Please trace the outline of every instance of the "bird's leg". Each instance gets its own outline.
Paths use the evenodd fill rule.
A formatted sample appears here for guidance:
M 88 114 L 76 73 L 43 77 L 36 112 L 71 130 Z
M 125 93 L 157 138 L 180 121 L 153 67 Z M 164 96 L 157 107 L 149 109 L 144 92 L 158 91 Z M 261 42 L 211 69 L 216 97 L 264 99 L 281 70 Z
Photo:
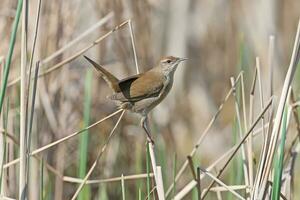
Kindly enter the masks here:
M 141 121 L 141 125 L 145 131 L 146 132 L 148 141 L 152 143 L 153 145 L 154 143 L 154 142 L 151 136 L 149 129 L 148 119 L 147 116 L 143 116 L 145 117 L 142 117 Z

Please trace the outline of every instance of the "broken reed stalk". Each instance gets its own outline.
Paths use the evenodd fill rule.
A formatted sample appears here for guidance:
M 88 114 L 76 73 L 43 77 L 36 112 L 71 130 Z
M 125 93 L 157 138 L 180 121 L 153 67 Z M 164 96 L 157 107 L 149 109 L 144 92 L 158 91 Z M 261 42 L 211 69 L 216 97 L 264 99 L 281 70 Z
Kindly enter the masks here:
M 223 154 L 216 160 L 211 164 L 208 166 L 206 170 L 209 171 L 210 171 L 216 167 L 217 165 L 218 164 L 226 158 L 235 150 L 238 145 L 237 143 L 236 145 L 232 147 Z M 197 182 L 194 180 L 193 180 L 187 184 L 181 191 L 177 193 L 177 195 L 182 197 L 182 198 L 186 195 L 197 185 Z M 200 177 L 200 179 L 203 179 L 204 177 L 203 173 Z M 205 189 L 202 191 L 206 191 Z
M 106 149 L 107 146 L 113 136 L 118 125 L 123 117 L 124 114 L 126 110 L 122 110 L 122 112 L 119 118 L 109 135 L 105 143 L 101 149 L 100 148 L 97 156 L 94 162 L 89 170 L 86 175 L 82 182 L 81 182 L 79 186 L 74 194 L 71 199 L 74 200 L 76 199 L 81 190 L 84 186 L 86 183 L 86 182 L 94 170 L 96 166 L 102 155 Z
M 293 51 L 291 58 L 290 63 L 285 79 L 280 98 L 279 103 L 275 117 L 274 127 L 273 127 L 269 146 L 270 146 L 266 154 L 266 163 L 263 168 L 262 179 L 263 180 L 261 184 L 258 188 L 258 191 L 255 191 L 255 195 L 258 195 L 253 198 L 262 198 L 266 190 L 267 186 L 267 182 L 272 165 L 272 163 L 274 156 L 276 148 L 276 144 L 278 140 L 279 136 L 279 133 L 282 120 L 283 113 L 287 98 L 288 94 L 288 91 L 291 85 L 300 56 L 300 21 L 299 19 L 298 24 L 297 31 L 294 44 Z
M 213 124 L 214 123 L 221 112 L 225 104 L 231 95 L 233 91 L 233 88 L 230 88 L 230 89 L 221 103 L 218 108 L 218 109 L 205 129 L 202 133 L 200 137 L 194 146 L 194 147 L 189 155 L 192 157 L 196 152 L 202 142 L 208 133 Z M 188 166 L 188 161 L 187 158 L 179 170 L 175 178 L 175 183 L 177 182 L 185 170 Z M 174 183 L 172 183 L 169 187 L 166 192 L 166 199 L 168 196 L 171 192 L 174 186 Z M 241 73 L 240 72 L 236 79 L 235 85 L 237 84 L 240 79 L 241 75 Z
M 268 61 L 269 77 L 269 97 L 273 96 L 273 89 L 274 91 L 273 84 L 274 68 L 274 61 L 275 63 L 274 59 L 275 47 L 275 36 L 271 35 L 269 38 L 269 42 L 268 57 Z
M 154 145 L 150 142 L 148 142 L 149 151 L 152 167 L 153 172 L 155 181 L 156 182 L 156 186 L 158 197 L 159 200 L 163 200 L 165 199 L 165 195 L 164 192 L 162 176 L 160 175 L 159 177 L 157 170 L 158 167 L 161 171 L 161 167 L 159 166 L 157 166 L 156 161 L 154 150 Z
M 249 137 L 247 141 L 248 156 L 249 176 L 249 182 L 250 190 L 253 186 L 254 182 L 253 163 L 253 139 L 254 133 L 252 132 Z M 253 121 L 253 115 L 254 109 L 253 104 L 254 106 L 254 100 L 255 88 L 257 77 L 257 68 L 255 68 L 255 70 L 252 84 L 250 92 L 249 103 L 249 120 L 248 124 L 251 125 Z
M 230 192 L 239 199 L 244 200 L 246 199 L 244 198 L 236 192 L 229 187 L 218 178 L 211 174 L 211 173 L 204 169 L 200 168 L 200 170 L 216 182 L 220 185 L 227 189 Z
M 234 86 L 234 82 L 235 82 L 233 77 L 231 77 L 230 82 L 231 80 L 231 85 L 233 89 L 233 94 L 235 101 L 235 108 L 236 116 L 238 123 L 238 127 L 240 139 L 244 138 L 243 137 L 243 133 L 242 126 L 241 117 L 239 109 L 238 101 L 236 91 L 236 87 Z M 245 183 L 245 185 L 249 185 L 249 176 L 248 169 L 247 165 L 248 161 L 246 157 L 245 143 L 244 145 L 243 143 L 241 147 L 242 159 L 242 164 L 244 177 Z M 246 128 L 245 130 L 247 130 Z M 247 192 L 249 192 L 248 190 Z
M 223 172 L 235 155 L 247 138 L 253 130 L 254 128 L 260 120 L 261 118 L 269 108 L 271 105 L 273 101 L 272 97 L 268 102 L 264 109 L 263 109 L 254 122 L 247 132 L 244 136 L 243 138 L 238 144 L 234 151 L 231 155 L 230 157 L 223 166 L 216 177 L 219 178 Z M 215 182 L 214 180 L 208 187 L 206 192 L 202 195 L 202 200 L 206 196 L 208 192 Z
M 257 186 L 256 182 L 260 182 L 260 179 L 258 179 L 262 176 L 259 176 L 260 173 L 262 169 L 261 166 L 263 166 L 263 165 L 265 158 L 265 152 L 267 151 L 268 147 L 268 136 L 269 131 L 267 131 L 267 135 L 265 135 L 266 131 L 265 132 L 264 120 L 262 120 L 262 125 L 261 129 L 263 134 L 263 144 L 262 149 L 260 153 L 260 161 L 262 161 L 263 162 L 259 162 L 258 173 L 256 174 L 254 186 L 255 185 Z M 256 68 L 258 80 L 259 89 L 260 105 L 261 109 L 263 108 L 263 104 L 264 104 L 263 100 L 262 85 L 260 65 L 260 61 L 259 57 L 256 57 Z M 255 189 L 251 189 L 254 191 L 255 191 Z M 270 130 L 269 128 L 268 130 Z
M 253 184 L 253 171 L 252 152 L 252 137 L 253 137 L 252 133 L 251 133 L 245 144 L 246 149 L 245 152 L 245 158 L 247 161 L 248 162 L 244 164 L 246 165 L 248 172 L 248 185 L 250 185 L 250 188 L 246 188 L 246 193 L 249 194 L 250 194 L 251 190 L 250 189 Z M 242 108 L 244 124 L 243 130 L 248 130 L 248 125 L 249 123 L 247 117 L 246 105 L 245 94 L 244 75 L 244 73 L 242 73 L 241 78 L 241 84 L 242 102 Z

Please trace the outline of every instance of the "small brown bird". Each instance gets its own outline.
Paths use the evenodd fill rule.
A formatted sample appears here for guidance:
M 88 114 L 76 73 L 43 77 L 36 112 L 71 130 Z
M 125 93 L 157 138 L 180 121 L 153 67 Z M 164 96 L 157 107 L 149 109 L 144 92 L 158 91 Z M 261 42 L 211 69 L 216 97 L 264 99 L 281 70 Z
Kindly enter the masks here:
M 84 56 L 97 70 L 113 91 L 115 93 L 107 97 L 117 102 L 120 108 L 129 110 L 133 112 L 138 113 L 142 116 L 141 125 L 144 129 L 148 136 L 148 139 L 153 143 L 148 126 L 148 121 L 147 116 L 150 111 L 164 99 L 169 92 L 173 85 L 174 73 L 176 71 L 178 64 L 182 61 L 186 60 L 186 58 L 181 58 L 170 56 L 165 57 L 160 60 L 157 66 L 146 72 L 139 74 L 131 76 L 122 80 L 120 80 L 113 75 L 101 66 L 89 58 Z

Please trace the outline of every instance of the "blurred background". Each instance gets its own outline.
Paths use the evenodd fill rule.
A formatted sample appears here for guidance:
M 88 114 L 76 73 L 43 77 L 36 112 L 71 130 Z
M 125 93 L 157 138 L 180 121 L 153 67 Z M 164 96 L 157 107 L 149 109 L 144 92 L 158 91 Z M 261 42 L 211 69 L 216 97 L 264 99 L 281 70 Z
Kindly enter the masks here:
M 156 143 L 157 161 L 161 166 L 166 190 L 172 182 L 175 155 L 179 169 L 222 102 L 230 88 L 230 77 L 236 77 L 243 69 L 247 104 L 255 67 L 255 58 L 260 56 L 263 81 L 266 92 L 269 78 L 268 57 L 269 36 L 275 35 L 274 78 L 275 94 L 278 95 L 281 89 L 291 54 L 298 20 L 300 16 L 300 1 L 286 0 L 247 1 L 227 0 L 145 0 L 141 1 L 129 0 L 92 0 L 88 1 L 76 0 L 54 0 L 42 2 L 37 44 L 34 61 L 43 60 L 66 45 L 106 17 L 106 22 L 58 56 L 41 66 L 40 71 L 44 71 L 76 53 L 124 21 L 131 19 L 134 32 L 138 63 L 142 72 L 154 66 L 162 56 L 169 55 L 190 58 L 187 62 L 181 64 L 176 72 L 174 86 L 167 98 L 151 113 L 150 121 L 153 138 Z M 72 133 L 108 115 L 116 110 L 116 106 L 105 97 L 112 92 L 87 61 L 81 55 L 71 62 L 39 79 L 38 84 L 34 118 L 31 149 L 33 150 Z M 134 174 L 146 173 L 146 135 L 139 125 L 139 116 L 127 112 L 90 179 L 99 179 Z M 83 54 L 97 61 L 120 79 L 136 73 L 129 29 L 127 25 L 113 33 Z M 231 96 L 194 157 L 194 163 L 206 167 L 232 146 L 236 140 L 234 135 L 235 121 L 234 100 Z M 62 174 L 74 177 L 79 177 L 81 141 L 83 137 L 79 135 L 40 154 L 46 162 L 55 168 Z M 85 139 L 87 146 L 86 163 L 88 170 L 97 156 L 97 151 L 104 143 L 118 117 L 114 117 L 89 130 Z M 12 24 L 14 19 L 17 4 L 17 0 L 1 0 L 0 17 L 0 57 L 7 55 Z M 45 199 L 69 199 L 77 188 L 78 184 L 64 182 L 54 174 L 45 170 L 44 190 Z M 19 82 L 8 87 L 6 101 L 9 107 L 7 130 L 18 139 L 19 135 Z M 121 199 L 120 182 L 96 184 L 87 187 L 86 199 Z M 34 191 L 39 183 L 39 163 L 32 158 L 30 172 L 29 199 L 39 199 L 38 193 Z M 126 181 L 126 199 L 137 199 L 139 189 L 146 195 L 146 180 Z M 9 77 L 11 81 L 20 75 L 20 30 L 18 34 Z M 33 40 L 38 0 L 30 0 L 29 5 L 29 51 Z M 17 164 L 8 170 L 10 177 L 5 186 L 8 196 L 16 197 L 17 189 Z M 176 186 L 178 191 L 193 178 L 188 168 Z M 235 170 L 227 170 L 223 180 L 228 183 L 236 183 L 242 172 L 237 169 L 235 178 L 229 175 Z M 8 141 L 8 160 L 12 160 L 19 149 L 12 143 Z M 185 199 L 195 198 L 193 191 Z M 211 193 L 209 199 L 216 199 L 215 194 Z M 224 199 L 229 198 L 226 193 L 222 193 Z M 300 95 L 296 91 L 296 99 Z M 268 100 L 267 94 L 263 100 Z M 254 105 L 260 105 L 258 100 Z

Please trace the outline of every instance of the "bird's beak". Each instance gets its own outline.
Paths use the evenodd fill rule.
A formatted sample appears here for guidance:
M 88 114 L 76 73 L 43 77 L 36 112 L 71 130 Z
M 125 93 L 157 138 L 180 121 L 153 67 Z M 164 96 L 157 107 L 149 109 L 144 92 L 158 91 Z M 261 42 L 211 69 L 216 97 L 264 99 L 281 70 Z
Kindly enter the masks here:
M 188 58 L 179 58 L 178 62 L 182 62 L 183 61 L 188 60 Z

